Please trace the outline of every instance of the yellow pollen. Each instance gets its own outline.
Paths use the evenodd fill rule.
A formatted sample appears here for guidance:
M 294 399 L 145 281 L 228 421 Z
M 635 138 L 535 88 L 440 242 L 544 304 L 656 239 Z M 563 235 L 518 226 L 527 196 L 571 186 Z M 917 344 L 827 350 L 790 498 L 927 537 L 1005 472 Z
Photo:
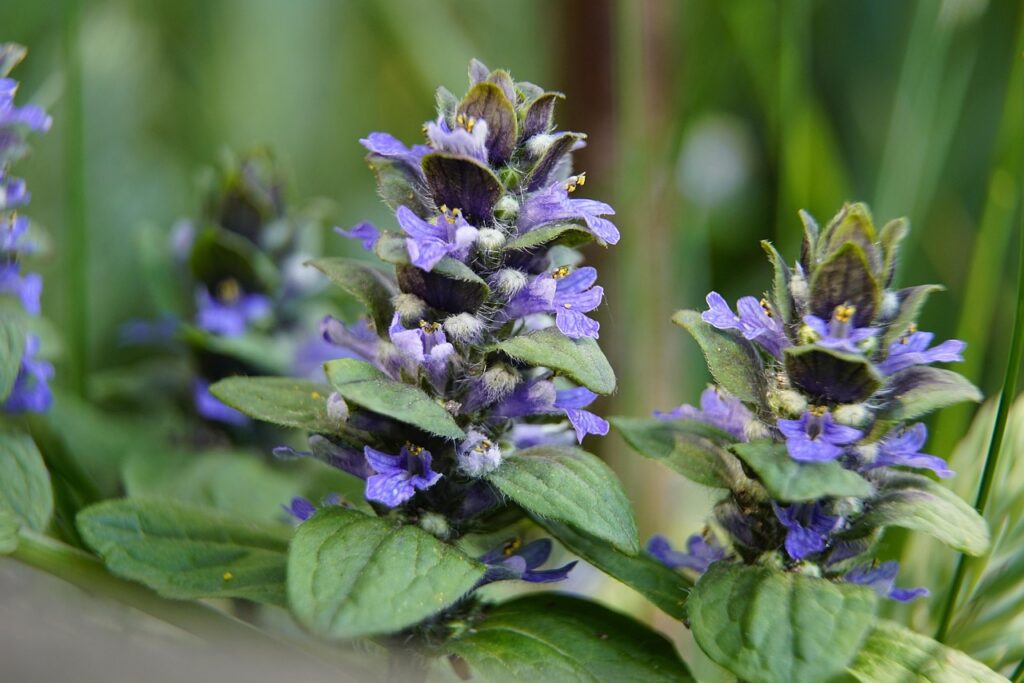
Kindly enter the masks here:
M 522 546 L 522 542 L 520 538 L 516 537 L 506 542 L 503 548 L 503 555 L 510 556 Z
M 843 323 L 849 322 L 852 318 L 856 311 L 856 307 L 849 305 L 840 305 L 835 308 L 834 315 L 837 321 Z
M 573 306 L 569 303 L 564 303 L 563 306 L 566 309 L 571 309 L 572 307 Z
M 318 391 L 315 391 L 311 392 L 311 398 L 314 400 L 319 400 L 323 397 L 322 396 Z
M 474 451 L 479 453 L 483 453 L 492 448 L 493 444 L 488 439 L 483 439 L 474 447 Z
M 406 444 L 406 448 L 410 455 L 417 457 L 423 453 L 424 449 L 423 447 L 417 446 L 407 442 Z
M 760 304 L 762 308 L 765 313 L 769 318 L 773 317 L 773 316 L 769 302 L 764 298 L 760 298 Z
M 234 577 L 233 573 L 229 571 L 225 571 L 222 576 L 223 580 L 226 581 L 230 581 L 234 579 Z
M 431 333 L 435 332 L 439 330 L 441 326 L 438 322 L 428 322 L 424 320 L 420 320 L 419 325 L 422 330 Z
M 559 280 L 565 277 L 569 274 L 570 270 L 569 266 L 561 266 L 552 271 L 552 279 Z
M 824 415 L 828 411 L 827 406 L 821 405 L 809 405 L 809 411 L 812 415 L 820 417 Z
M 233 278 L 229 278 L 218 283 L 217 297 L 223 302 L 228 303 L 234 303 L 241 297 L 241 288 L 238 282 Z

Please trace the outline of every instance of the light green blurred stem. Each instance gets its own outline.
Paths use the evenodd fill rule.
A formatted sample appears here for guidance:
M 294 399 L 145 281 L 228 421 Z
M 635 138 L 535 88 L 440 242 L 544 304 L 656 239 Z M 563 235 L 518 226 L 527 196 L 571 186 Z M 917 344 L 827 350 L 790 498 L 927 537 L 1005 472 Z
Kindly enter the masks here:
M 88 250 L 85 184 L 84 136 L 80 38 L 80 0 L 66 0 L 63 17 L 63 41 L 66 88 L 63 108 L 66 119 L 63 123 L 65 134 L 65 203 L 66 239 L 63 248 L 63 257 L 67 266 L 67 293 L 65 305 L 69 346 L 69 363 L 68 384 L 80 397 L 85 395 L 88 355 Z
M 1022 212 L 1018 267 L 1017 305 L 1008 363 L 1002 390 L 999 400 L 995 423 L 974 507 L 983 516 L 987 504 L 1003 443 L 1009 411 L 1016 392 L 1017 379 L 1020 371 L 1022 351 L 1024 347 L 1024 212 Z M 946 639 L 966 571 L 967 559 L 962 553 L 959 557 L 953 581 L 945 602 L 936 639 L 942 642 Z
M 1018 665 L 1014 672 L 1011 675 L 1010 680 L 1014 683 L 1020 683 L 1024 682 L 1024 659 Z

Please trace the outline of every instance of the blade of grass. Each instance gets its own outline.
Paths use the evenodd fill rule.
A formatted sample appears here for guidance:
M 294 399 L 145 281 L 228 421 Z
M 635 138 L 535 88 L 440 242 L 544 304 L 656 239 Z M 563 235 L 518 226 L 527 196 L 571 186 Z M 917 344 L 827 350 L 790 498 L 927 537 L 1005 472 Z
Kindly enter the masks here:
M 1022 351 L 1024 351 L 1024 335 L 1024 210 L 1021 214 L 1022 229 L 1019 234 L 1019 257 L 1017 279 L 1017 305 L 1009 355 L 1003 387 L 999 400 L 996 418 L 974 507 L 983 515 L 991 490 L 1004 439 L 1009 411 L 1016 392 L 1016 385 L 1020 370 Z M 960 554 L 952 583 L 945 600 L 936 639 L 941 642 L 946 639 L 966 572 L 967 560 L 966 555 Z

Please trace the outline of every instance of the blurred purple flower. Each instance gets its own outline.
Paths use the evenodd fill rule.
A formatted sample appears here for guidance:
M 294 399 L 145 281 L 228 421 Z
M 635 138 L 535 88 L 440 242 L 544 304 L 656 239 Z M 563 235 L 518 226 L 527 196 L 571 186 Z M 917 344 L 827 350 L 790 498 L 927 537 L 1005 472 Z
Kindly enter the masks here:
M 844 578 L 847 582 L 866 586 L 874 590 L 878 595 L 902 602 L 908 602 L 920 597 L 929 595 L 928 589 L 923 587 L 908 589 L 895 588 L 895 580 L 899 570 L 899 563 L 895 561 L 888 561 L 877 566 L 865 565 L 855 568 L 847 573 Z
M 707 539 L 701 534 L 692 534 L 687 541 L 687 551 L 683 552 L 675 550 L 667 538 L 661 535 L 652 536 L 647 545 L 647 552 L 663 564 L 672 569 L 685 568 L 703 574 L 712 563 L 724 559 L 727 554 L 725 548 L 719 545 L 714 537 Z
M 4 412 L 10 413 L 31 412 L 46 412 L 52 403 L 52 394 L 48 383 L 55 373 L 52 364 L 37 358 L 40 347 L 40 339 L 35 335 L 30 334 L 26 338 L 23 353 L 13 387 L 3 406 Z
M 962 353 L 966 346 L 965 342 L 953 339 L 945 341 L 931 348 L 927 348 L 934 337 L 933 333 L 915 331 L 892 343 L 889 347 L 887 358 L 877 365 L 884 374 L 889 375 L 911 366 L 929 364 L 937 362 L 958 362 L 963 360 Z

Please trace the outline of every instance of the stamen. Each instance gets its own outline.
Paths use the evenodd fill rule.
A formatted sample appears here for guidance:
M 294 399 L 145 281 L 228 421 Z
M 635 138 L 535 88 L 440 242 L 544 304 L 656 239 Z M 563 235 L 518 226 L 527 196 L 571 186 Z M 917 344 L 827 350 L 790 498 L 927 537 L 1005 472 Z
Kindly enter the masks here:
M 414 457 L 417 457 L 423 453 L 424 449 L 423 447 L 414 445 L 409 442 L 405 443 L 405 447 L 409 454 Z
M 229 278 L 218 283 L 217 298 L 226 303 L 234 303 L 241 297 L 241 289 L 239 283 L 233 278 Z
M 760 298 L 760 304 L 763 310 L 768 317 L 770 318 L 774 317 L 769 302 L 764 298 Z
M 842 323 L 846 323 L 851 320 L 856 311 L 856 307 L 854 306 L 843 304 L 845 305 L 840 305 L 835 308 L 833 315 L 836 321 Z
M 818 417 L 824 416 L 824 415 L 828 410 L 827 406 L 821 405 L 811 405 L 807 408 L 811 415 Z
M 441 324 L 437 322 L 429 322 L 421 319 L 419 322 L 419 327 L 424 331 L 428 333 L 432 333 L 436 332 L 441 328 Z
M 906 330 L 899 340 L 900 344 L 904 345 L 908 344 L 910 336 L 917 332 L 917 327 L 916 323 L 911 323 Z
M 519 549 L 522 545 L 522 540 L 517 537 L 506 542 L 504 546 L 502 551 L 503 555 L 507 557 L 510 556 Z
M 568 275 L 571 269 L 567 266 L 560 266 L 553 271 L 551 277 L 556 280 L 562 279 Z
M 574 192 L 577 188 L 585 185 L 586 179 L 586 173 L 584 172 L 576 176 L 571 177 L 567 180 L 565 188 L 568 193 Z

